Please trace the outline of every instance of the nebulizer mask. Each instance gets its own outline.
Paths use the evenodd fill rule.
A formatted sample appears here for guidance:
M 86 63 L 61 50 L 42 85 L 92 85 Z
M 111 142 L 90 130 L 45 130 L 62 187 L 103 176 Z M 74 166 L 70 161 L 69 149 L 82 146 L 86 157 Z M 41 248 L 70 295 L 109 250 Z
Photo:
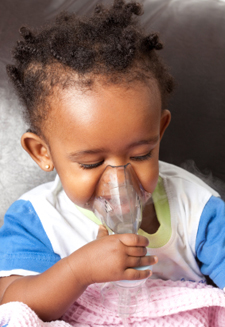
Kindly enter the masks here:
M 137 233 L 142 221 L 142 213 L 144 205 L 151 199 L 151 194 L 146 192 L 139 181 L 130 163 L 124 166 L 107 166 L 101 176 L 96 189 L 95 195 L 92 202 L 92 210 L 96 216 L 100 219 L 103 225 L 112 233 L 122 234 L 123 233 Z M 112 310 L 123 318 L 124 324 L 127 317 L 135 312 L 142 310 L 148 303 L 149 296 L 147 288 L 145 285 L 145 280 L 123 280 L 104 284 L 101 290 L 102 302 L 108 309 Z M 134 268 L 137 269 L 151 269 L 151 266 Z

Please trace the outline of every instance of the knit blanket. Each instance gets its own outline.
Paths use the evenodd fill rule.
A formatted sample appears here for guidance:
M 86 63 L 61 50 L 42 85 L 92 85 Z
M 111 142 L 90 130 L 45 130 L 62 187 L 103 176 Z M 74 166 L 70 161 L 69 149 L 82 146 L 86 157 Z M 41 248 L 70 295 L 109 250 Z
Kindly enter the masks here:
M 194 327 L 192 326 L 201 327 L 205 326 L 214 327 L 225 327 L 225 293 L 221 290 L 201 283 L 181 281 L 170 281 L 154 280 L 148 279 L 145 285 L 150 288 L 151 296 L 149 306 L 142 311 L 133 315 L 128 318 L 128 327 L 167 327 L 171 326 Z M 89 286 L 79 299 L 74 303 L 64 315 L 61 320 L 49 322 L 43 322 L 29 307 L 22 303 L 18 302 L 12 302 L 0 306 L 0 327 L 69 327 L 73 326 L 80 327 L 95 327 L 104 326 L 108 327 L 123 326 L 122 320 L 120 316 L 108 310 L 101 304 L 100 289 L 101 284 L 94 284 Z

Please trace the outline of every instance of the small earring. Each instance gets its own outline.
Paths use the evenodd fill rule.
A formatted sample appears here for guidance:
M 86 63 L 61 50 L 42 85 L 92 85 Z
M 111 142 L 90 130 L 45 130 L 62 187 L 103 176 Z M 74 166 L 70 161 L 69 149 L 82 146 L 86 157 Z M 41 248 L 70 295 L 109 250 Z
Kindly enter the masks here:
M 45 168 L 48 169 L 50 168 L 50 165 L 46 165 Z

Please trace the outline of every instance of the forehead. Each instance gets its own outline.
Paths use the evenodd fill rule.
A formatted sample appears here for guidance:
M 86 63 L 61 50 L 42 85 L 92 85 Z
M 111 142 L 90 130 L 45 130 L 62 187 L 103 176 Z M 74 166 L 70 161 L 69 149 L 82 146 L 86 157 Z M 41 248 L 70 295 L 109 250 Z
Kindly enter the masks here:
M 139 82 L 128 85 L 104 85 L 100 83 L 90 90 L 85 90 L 77 88 L 71 88 L 59 91 L 51 101 L 51 109 L 45 124 L 45 130 L 47 138 L 57 134 L 61 133 L 61 137 L 65 137 L 65 133 L 73 135 L 80 138 L 81 133 L 86 135 L 90 133 L 102 133 L 105 135 L 111 135 L 119 132 L 123 136 L 131 125 L 135 127 L 139 126 L 143 129 L 146 124 L 150 128 L 161 115 L 161 99 L 159 89 L 156 81 L 152 80 L 147 84 Z

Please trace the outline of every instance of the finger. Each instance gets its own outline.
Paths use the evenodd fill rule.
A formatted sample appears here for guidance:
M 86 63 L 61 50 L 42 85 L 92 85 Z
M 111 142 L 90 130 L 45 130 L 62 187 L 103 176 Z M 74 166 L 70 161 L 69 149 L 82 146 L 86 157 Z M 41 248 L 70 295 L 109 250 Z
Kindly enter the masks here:
M 96 239 L 99 239 L 108 235 L 108 231 L 105 226 L 101 225 L 100 225 L 98 230 L 98 234 Z
M 150 270 L 137 270 L 129 268 L 125 270 L 124 275 L 124 279 L 127 280 L 136 280 L 145 279 L 151 276 L 152 275 L 152 271 Z
M 135 256 L 133 257 L 138 256 L 138 257 L 145 256 L 147 253 L 147 248 L 145 247 L 127 247 L 126 250 L 127 255 L 130 256 Z
M 134 257 L 130 256 L 129 258 L 128 256 L 126 263 L 128 268 L 129 267 L 137 267 L 150 266 L 156 264 L 158 262 L 158 258 L 155 256 L 146 256 Z
M 147 247 L 149 243 L 148 239 L 145 237 L 141 235 L 133 234 L 123 234 L 119 235 L 119 238 L 122 243 L 127 246 L 134 246 Z

